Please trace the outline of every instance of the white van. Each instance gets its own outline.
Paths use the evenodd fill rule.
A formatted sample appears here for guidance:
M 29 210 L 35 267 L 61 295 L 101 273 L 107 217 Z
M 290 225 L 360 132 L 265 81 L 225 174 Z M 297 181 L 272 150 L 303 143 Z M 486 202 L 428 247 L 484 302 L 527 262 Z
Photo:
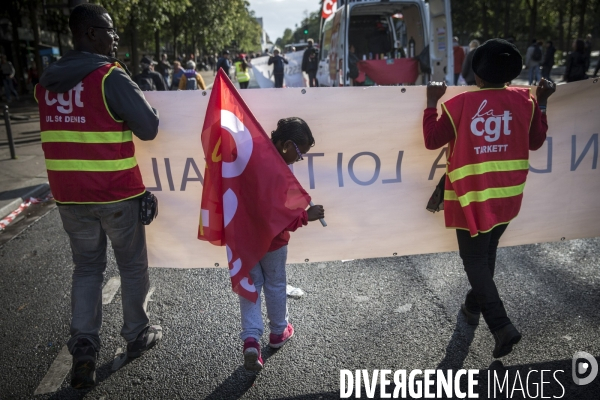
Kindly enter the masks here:
M 320 86 L 350 86 L 354 80 L 349 77 L 349 57 L 353 60 L 359 59 L 361 76 L 355 79 L 362 85 L 413 85 L 425 84 L 430 80 L 453 82 L 452 28 L 450 10 L 450 0 L 409 0 L 337 0 L 338 9 L 323 22 L 320 40 L 319 68 L 317 76 Z M 352 45 L 356 57 L 348 55 Z M 425 64 L 420 67 L 417 57 Z

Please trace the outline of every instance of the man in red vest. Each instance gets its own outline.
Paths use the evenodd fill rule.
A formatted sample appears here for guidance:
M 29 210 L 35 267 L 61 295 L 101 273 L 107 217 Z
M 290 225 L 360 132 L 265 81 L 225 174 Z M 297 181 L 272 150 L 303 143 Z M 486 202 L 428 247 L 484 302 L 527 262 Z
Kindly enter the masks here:
M 119 37 L 107 10 L 96 4 L 82 4 L 73 9 L 69 21 L 75 48 L 45 70 L 34 92 L 39 105 L 42 142 L 50 186 L 57 203 L 63 226 L 69 237 L 75 266 L 73 274 L 71 295 L 72 317 L 68 347 L 73 357 L 71 385 L 79 389 L 91 387 L 96 383 L 95 368 L 101 344 L 99 334 L 102 321 L 102 284 L 107 261 L 107 235 L 111 242 L 121 277 L 122 300 L 124 323 L 120 332 L 127 342 L 127 356 L 136 358 L 162 338 L 161 326 L 151 326 L 143 305 L 149 289 L 148 261 L 144 227 L 140 220 L 140 197 L 146 192 L 135 156 L 132 133 L 142 140 L 154 140 L 158 130 L 158 112 L 149 106 L 139 88 L 130 78 L 127 69 L 115 59 Z
M 521 335 L 509 319 L 493 279 L 498 243 L 509 222 L 517 216 L 522 202 L 524 186 L 529 168 L 529 150 L 537 150 L 544 144 L 547 130 L 546 107 L 548 98 L 555 90 L 555 86 L 543 78 L 536 90 L 536 100 L 531 94 L 529 88 L 513 88 L 506 85 L 521 73 L 522 59 L 518 50 L 513 44 L 501 39 L 491 39 L 476 49 L 471 63 L 479 90 L 461 93 L 442 104 L 443 114 L 437 121 L 437 103 L 446 91 L 446 84 L 430 83 L 427 92 L 427 108 L 424 113 L 423 128 L 425 144 L 428 149 L 436 149 L 449 144 L 444 199 L 444 209 L 446 228 L 456 229 L 460 255 L 471 287 L 461 308 L 469 324 L 478 325 L 481 313 L 496 341 L 492 356 L 498 358 L 511 353 L 513 345 L 520 341 Z

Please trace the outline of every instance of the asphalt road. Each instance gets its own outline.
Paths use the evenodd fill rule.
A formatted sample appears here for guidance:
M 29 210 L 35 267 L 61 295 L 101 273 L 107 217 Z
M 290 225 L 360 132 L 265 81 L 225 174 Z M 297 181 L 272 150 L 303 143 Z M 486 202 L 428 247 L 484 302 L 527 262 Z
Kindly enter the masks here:
M 69 375 L 50 393 L 34 396 L 69 338 L 71 252 L 56 209 L 52 210 L 0 249 L 0 399 L 336 399 L 340 397 L 340 370 L 368 370 L 369 376 L 381 369 L 397 370 L 434 369 L 446 370 L 479 369 L 477 392 L 480 398 L 539 398 L 540 370 L 551 370 L 544 377 L 544 396 L 568 399 L 600 399 L 600 376 L 584 387 L 573 384 L 571 360 L 575 351 L 586 351 L 599 359 L 600 238 L 505 248 L 498 252 L 497 282 L 509 314 L 524 338 L 511 354 L 499 362 L 492 359 L 493 338 L 483 325 L 473 330 L 458 311 L 468 285 L 457 253 L 288 265 L 288 283 L 307 292 L 301 299 L 289 299 L 290 316 L 297 333 L 280 351 L 269 351 L 267 333 L 262 342 L 265 369 L 259 374 L 247 373 L 242 366 L 239 308 L 236 296 L 231 291 L 226 269 L 181 270 L 150 268 L 152 293 L 148 305 L 151 321 L 164 327 L 163 343 L 115 372 L 111 369 L 116 352 L 126 344 L 119 335 L 122 320 L 120 290 L 103 308 L 104 319 L 97 388 L 79 392 L 69 387 Z M 488 370 L 509 380 L 505 390 L 488 396 Z M 119 275 L 111 253 L 104 283 Z M 529 392 L 519 390 L 518 377 Z M 375 398 L 379 398 L 381 386 L 377 386 Z

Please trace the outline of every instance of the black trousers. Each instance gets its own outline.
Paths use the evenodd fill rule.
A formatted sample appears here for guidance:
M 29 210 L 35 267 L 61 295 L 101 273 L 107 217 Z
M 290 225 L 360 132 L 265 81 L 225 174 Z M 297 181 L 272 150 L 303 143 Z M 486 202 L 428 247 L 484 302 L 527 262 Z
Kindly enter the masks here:
M 284 74 L 274 74 L 275 88 L 282 88 L 283 86 L 284 78 Z
M 245 81 L 247 82 L 239 82 L 240 88 L 240 89 L 244 89 L 248 88 L 249 82 L 250 81 Z
M 308 74 L 309 82 L 309 86 L 312 87 L 317 87 L 318 85 L 318 83 L 316 77 L 317 71 L 308 71 L 307 74 Z
M 472 288 L 467 294 L 465 303 L 469 311 L 476 312 L 481 312 L 489 329 L 493 332 L 509 324 L 510 320 L 507 315 L 493 278 L 495 270 L 496 254 L 499 240 L 508 225 L 500 225 L 485 233 L 480 233 L 475 237 L 471 237 L 469 231 L 457 229 L 456 231 L 460 256 L 463 261 L 464 268 Z

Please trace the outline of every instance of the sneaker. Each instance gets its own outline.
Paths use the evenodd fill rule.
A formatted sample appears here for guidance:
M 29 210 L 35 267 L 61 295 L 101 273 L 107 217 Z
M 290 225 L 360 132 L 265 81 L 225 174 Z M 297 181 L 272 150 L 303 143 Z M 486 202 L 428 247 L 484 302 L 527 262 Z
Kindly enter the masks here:
M 153 325 L 145 328 L 138 336 L 135 341 L 131 342 L 127 344 L 127 356 L 130 358 L 136 358 L 140 356 L 145 352 L 151 348 L 159 341 L 162 339 L 162 328 L 158 325 Z
M 73 357 L 71 375 L 71 386 L 76 389 L 86 389 L 95 386 L 96 382 L 96 372 L 97 352 L 90 341 L 87 339 L 83 338 L 77 340 L 72 355 Z
M 480 314 L 478 311 L 477 313 L 469 311 L 464 302 L 462 305 L 461 303 L 461 310 L 462 312 L 465 316 L 468 324 L 473 326 L 477 326 L 479 324 Z
M 270 341 L 269 346 L 272 348 L 280 348 L 292 337 L 294 333 L 294 329 L 291 323 L 289 323 L 283 333 L 278 335 L 271 333 L 270 336 Z
M 261 355 L 260 344 L 253 338 L 247 338 L 244 342 L 243 352 L 244 358 L 244 368 L 247 370 L 257 372 L 261 371 L 263 367 L 263 361 Z
M 522 336 L 514 326 L 510 323 L 504 327 L 492 332 L 495 340 L 495 346 L 493 352 L 493 358 L 499 358 L 509 354 L 512 350 L 513 345 L 517 344 L 521 340 Z

